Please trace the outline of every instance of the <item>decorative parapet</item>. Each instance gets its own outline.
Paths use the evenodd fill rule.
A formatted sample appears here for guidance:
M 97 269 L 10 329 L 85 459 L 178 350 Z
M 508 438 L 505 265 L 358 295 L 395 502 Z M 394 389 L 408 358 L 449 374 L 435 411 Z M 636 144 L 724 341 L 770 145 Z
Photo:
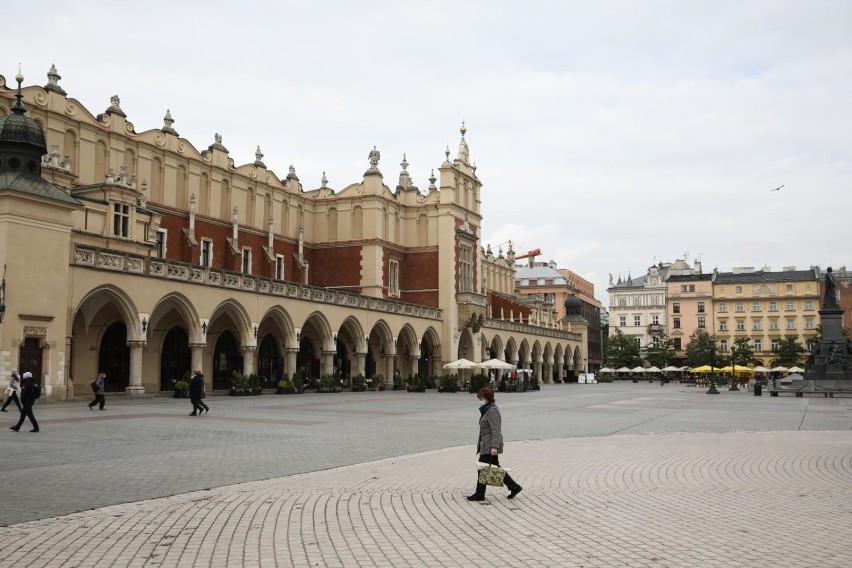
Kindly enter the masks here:
M 73 257 L 74 265 L 114 272 L 124 272 L 145 277 L 183 281 L 194 284 L 238 290 L 251 293 L 298 299 L 312 302 L 338 305 L 436 320 L 440 321 L 444 317 L 441 309 L 380 298 L 376 298 L 339 290 L 292 283 L 204 267 L 162 259 L 154 259 L 128 253 L 124 254 L 76 244 Z
M 510 331 L 539 336 L 544 336 L 559 339 L 570 340 L 582 342 L 582 335 L 579 333 L 560 330 L 556 329 L 525 324 L 503 320 L 487 318 L 483 323 L 482 328 L 486 329 Z

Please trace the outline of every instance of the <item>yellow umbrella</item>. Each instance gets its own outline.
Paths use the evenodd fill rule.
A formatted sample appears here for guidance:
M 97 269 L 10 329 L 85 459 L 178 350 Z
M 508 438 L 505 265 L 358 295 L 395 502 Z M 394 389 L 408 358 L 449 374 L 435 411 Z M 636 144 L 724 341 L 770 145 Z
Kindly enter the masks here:
M 714 369 L 718 371 L 718 368 L 711 368 L 711 366 L 707 365 L 697 367 L 693 368 L 690 369 L 690 372 L 695 373 L 709 373 L 713 371 Z

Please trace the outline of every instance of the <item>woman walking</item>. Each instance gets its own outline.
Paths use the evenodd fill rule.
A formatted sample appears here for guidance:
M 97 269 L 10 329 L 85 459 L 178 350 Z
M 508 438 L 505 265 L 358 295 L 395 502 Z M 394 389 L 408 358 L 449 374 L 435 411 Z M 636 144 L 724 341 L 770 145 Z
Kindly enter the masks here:
M 0 411 L 7 412 L 6 408 L 10 403 L 14 401 L 20 413 L 21 407 L 19 395 L 21 388 L 21 380 L 17 370 L 13 370 L 11 374 L 9 385 L 6 390 L 7 398 L 2 407 Z
M 99 403 L 99 410 L 105 410 L 105 393 L 104 386 L 105 373 L 100 372 L 95 380 L 92 384 L 92 387 L 96 398 L 87 405 L 91 411 L 95 405 Z
M 480 402 L 479 437 L 477 445 L 477 454 L 479 458 L 479 462 L 499 465 L 498 454 L 503 453 L 503 437 L 501 427 L 501 414 L 495 403 L 493 390 L 487 388 L 478 390 L 477 398 Z M 510 491 L 508 498 L 513 499 L 523 488 L 506 473 L 503 482 Z M 470 501 L 485 501 L 486 484 L 477 483 L 475 493 L 465 498 Z

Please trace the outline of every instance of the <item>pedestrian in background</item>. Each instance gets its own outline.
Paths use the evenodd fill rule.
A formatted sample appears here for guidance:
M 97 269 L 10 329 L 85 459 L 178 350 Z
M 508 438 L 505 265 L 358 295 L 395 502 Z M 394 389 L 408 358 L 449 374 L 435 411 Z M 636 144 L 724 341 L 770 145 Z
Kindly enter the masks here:
M 479 436 L 477 447 L 477 453 L 479 457 L 479 462 L 499 465 L 498 454 L 503 453 L 503 438 L 500 412 L 495 403 L 494 394 L 492 390 L 488 388 L 478 390 L 477 397 L 480 403 Z M 513 499 L 518 493 L 522 491 L 522 487 L 506 472 L 503 482 L 510 491 L 508 498 Z M 482 483 L 477 483 L 475 493 L 465 498 L 470 501 L 483 501 L 485 497 L 486 485 Z
M 39 432 L 39 426 L 32 409 L 34 403 L 40 396 L 40 386 L 34 380 L 30 372 L 24 372 L 21 384 L 21 403 L 22 405 L 18 424 L 9 428 L 17 432 L 27 417 L 29 419 L 33 428 L 30 432 Z
M 19 395 L 21 388 L 21 380 L 17 370 L 13 370 L 10 377 L 9 385 L 6 390 L 7 397 L 0 411 L 7 412 L 6 408 L 10 403 L 14 401 L 19 411 L 21 410 L 21 407 Z
M 189 391 L 190 398 L 194 408 L 190 414 L 191 416 L 200 415 L 205 412 L 209 412 L 209 407 L 201 400 L 205 397 L 204 377 L 200 370 L 196 370 L 190 380 Z
M 99 410 L 105 410 L 105 394 L 104 385 L 105 374 L 104 372 L 100 372 L 95 380 L 91 384 L 95 397 L 93 401 L 88 404 L 89 409 L 93 410 L 94 405 L 99 404 Z

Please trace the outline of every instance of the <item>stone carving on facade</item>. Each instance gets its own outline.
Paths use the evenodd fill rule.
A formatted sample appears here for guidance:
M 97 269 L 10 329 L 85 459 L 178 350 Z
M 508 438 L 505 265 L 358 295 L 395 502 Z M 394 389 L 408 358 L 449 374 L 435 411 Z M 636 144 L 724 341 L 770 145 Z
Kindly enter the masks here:
M 105 114 L 115 114 L 124 117 L 128 116 L 124 112 L 120 107 L 120 99 L 118 95 L 113 95 L 110 99 L 110 106 L 105 110 Z
M 178 132 L 172 127 L 174 120 L 170 113 L 170 109 L 168 109 L 164 117 L 164 124 L 160 131 L 178 136 Z
M 23 331 L 23 337 L 33 337 L 46 339 L 47 333 L 47 328 L 38 326 L 24 326 Z
M 380 151 L 377 150 L 375 145 L 368 155 L 370 166 L 364 175 L 381 175 L 381 173 L 377 166 L 381 157 Z
M 222 135 L 217 132 L 214 135 L 214 143 L 207 148 L 211 151 L 215 149 L 226 153 L 228 152 L 227 148 L 223 146 L 222 141 Z

